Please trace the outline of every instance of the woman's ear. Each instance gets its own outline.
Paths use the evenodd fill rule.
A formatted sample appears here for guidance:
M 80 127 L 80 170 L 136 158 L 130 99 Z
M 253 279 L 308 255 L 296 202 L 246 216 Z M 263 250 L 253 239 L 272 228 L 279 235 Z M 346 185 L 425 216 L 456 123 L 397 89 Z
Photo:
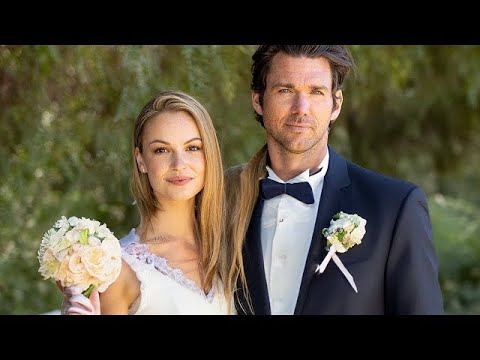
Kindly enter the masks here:
M 138 147 L 136 147 L 135 150 L 135 158 L 137 165 L 138 170 L 142 173 L 146 173 L 147 171 L 144 160 L 143 160 L 142 156 Z

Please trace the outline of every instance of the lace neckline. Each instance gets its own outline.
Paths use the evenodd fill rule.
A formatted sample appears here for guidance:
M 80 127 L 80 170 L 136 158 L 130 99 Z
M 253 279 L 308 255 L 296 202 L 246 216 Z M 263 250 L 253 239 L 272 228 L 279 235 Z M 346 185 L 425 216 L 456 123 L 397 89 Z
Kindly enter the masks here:
M 215 293 L 213 284 L 207 294 L 198 286 L 196 282 L 186 276 L 182 269 L 172 267 L 168 264 L 168 260 L 164 257 L 151 253 L 148 249 L 147 244 L 143 244 L 132 242 L 125 248 L 125 252 L 133 256 L 141 262 L 154 267 L 158 271 L 167 276 L 178 283 L 182 286 L 199 295 L 209 302 L 213 300 Z

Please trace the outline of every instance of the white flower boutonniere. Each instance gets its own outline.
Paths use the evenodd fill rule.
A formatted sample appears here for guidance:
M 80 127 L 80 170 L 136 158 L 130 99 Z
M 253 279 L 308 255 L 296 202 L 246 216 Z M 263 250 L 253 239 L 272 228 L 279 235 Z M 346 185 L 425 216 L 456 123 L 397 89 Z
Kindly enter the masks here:
M 357 244 L 361 244 L 361 241 L 366 232 L 366 220 L 356 214 L 349 214 L 342 212 L 338 212 L 330 222 L 330 226 L 321 230 L 327 240 L 328 248 L 327 246 L 328 253 L 320 265 L 318 265 L 315 271 L 319 273 L 323 273 L 331 258 L 332 259 L 347 279 L 354 290 L 358 292 L 352 275 L 350 274 L 336 254 L 336 252 L 343 253 L 352 247 Z

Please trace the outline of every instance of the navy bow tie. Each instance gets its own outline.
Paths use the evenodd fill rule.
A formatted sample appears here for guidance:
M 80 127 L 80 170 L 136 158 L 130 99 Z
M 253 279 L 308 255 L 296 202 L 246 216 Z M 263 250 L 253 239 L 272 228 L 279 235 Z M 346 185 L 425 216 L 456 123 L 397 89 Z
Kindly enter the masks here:
M 280 183 L 268 178 L 261 180 L 261 194 L 264 199 L 270 199 L 274 197 L 278 196 L 282 194 L 287 194 L 307 204 L 314 204 L 314 198 L 312 188 L 308 182 L 290 183 Z

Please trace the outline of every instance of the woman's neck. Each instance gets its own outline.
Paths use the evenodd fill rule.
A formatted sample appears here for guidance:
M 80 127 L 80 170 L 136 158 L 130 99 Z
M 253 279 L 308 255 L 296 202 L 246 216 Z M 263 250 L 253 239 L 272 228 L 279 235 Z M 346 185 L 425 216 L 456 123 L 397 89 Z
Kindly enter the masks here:
M 194 205 L 194 201 L 182 202 L 168 202 L 162 201 L 162 210 L 158 210 L 149 221 L 142 220 L 139 229 L 139 235 L 144 242 L 159 242 L 172 240 L 172 239 L 184 241 L 193 245 L 195 244 L 195 230 Z

